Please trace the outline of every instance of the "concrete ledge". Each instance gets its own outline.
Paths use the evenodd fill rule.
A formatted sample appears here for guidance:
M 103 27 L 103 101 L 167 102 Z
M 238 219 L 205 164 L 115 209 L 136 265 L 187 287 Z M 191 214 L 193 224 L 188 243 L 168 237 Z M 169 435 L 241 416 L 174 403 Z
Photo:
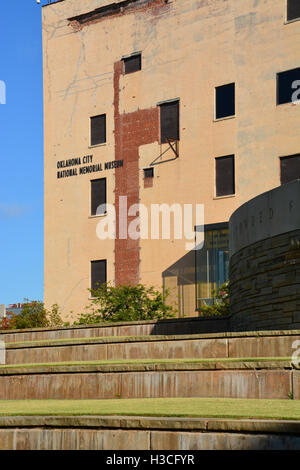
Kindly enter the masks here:
M 50 366 L 44 367 L 1 369 L 0 374 L 0 400 L 57 399 L 90 399 L 139 398 L 196 397 L 288 399 L 292 392 L 294 399 L 300 399 L 300 371 L 292 369 L 289 361 L 267 362 L 262 362 L 213 363 L 163 364 L 106 365 L 72 366 Z
M 142 362 L 108 364 L 103 363 L 97 364 L 89 363 L 91 364 L 44 364 L 28 365 L 4 366 L 0 367 L 0 376 L 23 375 L 58 374 L 88 373 L 92 372 L 105 373 L 135 372 L 164 371 L 172 371 L 223 370 L 264 370 L 273 369 L 292 370 L 294 367 L 291 361 L 285 359 L 279 360 L 273 360 L 263 359 L 255 361 L 244 359 L 245 360 L 238 359 L 234 361 L 224 359 L 219 361 L 209 360 L 206 361 L 196 360 L 192 362 L 178 362 L 174 361 L 166 362 L 156 362 L 150 363 Z
M 227 419 L 205 418 L 182 418 L 152 417 L 112 416 L 10 416 L 6 417 L 0 417 L 0 428 L 30 428 L 34 427 L 61 428 L 116 429 L 170 430 L 174 431 L 187 430 L 191 431 L 238 432 L 263 433 L 274 433 L 279 434 L 283 433 L 296 434 L 300 434 L 300 421 L 284 420 L 246 419 Z
M 230 330 L 229 325 L 229 316 L 224 317 L 195 317 L 175 318 L 162 320 L 110 323 L 102 323 L 95 325 L 80 325 L 57 328 L 44 328 L 24 330 L 4 330 L 0 332 L 2 339 L 8 342 L 71 338 L 114 336 L 129 336 L 160 335 L 197 334 L 206 333 L 221 332 Z
M 0 450 L 77 450 L 81 449 L 106 450 L 232 450 L 300 450 L 300 423 L 288 421 L 250 420 L 231 420 L 163 418 L 98 417 L 14 417 L 0 418 Z
M 266 332 L 228 333 L 197 335 L 173 335 L 118 337 L 78 338 L 17 343 L 6 343 L 6 364 L 43 363 L 55 363 L 59 362 L 119 360 L 172 359 L 240 358 L 261 357 L 291 357 L 294 351 L 293 346 L 294 341 L 300 340 L 300 331 L 289 332 Z

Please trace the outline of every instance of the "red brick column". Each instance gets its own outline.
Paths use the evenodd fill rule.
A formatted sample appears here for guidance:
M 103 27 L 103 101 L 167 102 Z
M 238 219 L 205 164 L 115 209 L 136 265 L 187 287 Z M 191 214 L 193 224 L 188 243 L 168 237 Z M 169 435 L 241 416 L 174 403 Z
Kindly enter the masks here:
M 115 247 L 115 279 L 116 285 L 132 284 L 136 284 L 140 281 L 139 268 L 140 263 L 139 246 L 139 240 L 124 239 L 120 239 L 119 200 L 119 196 L 127 196 L 127 208 L 129 209 L 131 205 L 139 203 L 139 146 L 158 141 L 159 135 L 159 112 L 158 107 L 136 111 L 136 112 L 120 115 L 119 110 L 119 96 L 120 94 L 119 83 L 120 76 L 123 72 L 123 61 L 114 64 L 114 109 L 115 131 L 115 160 L 124 160 L 124 167 L 115 172 L 115 205 L 117 220 Z M 127 217 L 127 227 L 136 217 Z

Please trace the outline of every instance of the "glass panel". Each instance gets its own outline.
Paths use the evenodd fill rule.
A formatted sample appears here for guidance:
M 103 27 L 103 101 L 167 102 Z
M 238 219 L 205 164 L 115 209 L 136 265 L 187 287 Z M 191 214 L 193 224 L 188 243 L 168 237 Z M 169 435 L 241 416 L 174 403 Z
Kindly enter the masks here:
M 229 276 L 229 229 L 217 230 L 205 231 L 204 244 L 203 248 L 196 252 L 196 287 L 197 309 L 200 309 L 202 305 L 212 305 L 215 300 L 215 292 L 222 284 L 228 280 Z

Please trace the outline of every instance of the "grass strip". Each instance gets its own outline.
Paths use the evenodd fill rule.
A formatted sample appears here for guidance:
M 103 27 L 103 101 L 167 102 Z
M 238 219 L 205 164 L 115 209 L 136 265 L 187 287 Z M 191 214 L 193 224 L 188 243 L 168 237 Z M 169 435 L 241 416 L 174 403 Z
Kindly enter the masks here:
M 197 398 L 160 398 L 156 399 L 125 399 L 103 400 L 32 400 L 0 401 L 0 416 L 81 416 L 85 415 L 104 416 L 114 415 L 119 416 L 177 417 L 189 417 L 243 419 L 300 420 L 300 400 L 252 399 Z

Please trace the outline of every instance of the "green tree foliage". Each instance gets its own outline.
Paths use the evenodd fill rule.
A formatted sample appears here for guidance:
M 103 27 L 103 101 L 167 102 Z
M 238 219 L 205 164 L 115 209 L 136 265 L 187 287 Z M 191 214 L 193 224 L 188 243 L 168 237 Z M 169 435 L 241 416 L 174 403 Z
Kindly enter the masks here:
M 140 321 L 145 320 L 162 319 L 175 316 L 175 310 L 165 302 L 169 292 L 166 291 L 164 295 L 159 291 L 152 287 L 147 287 L 141 284 L 130 286 L 125 285 L 123 286 L 115 287 L 108 284 L 103 284 L 98 288 L 90 291 L 93 297 L 91 301 L 91 305 L 86 308 L 87 312 L 79 316 L 78 321 L 74 324 L 91 324 L 105 322 Z
M 21 311 L 18 315 L 7 312 L 7 317 L 3 319 L 0 325 L 0 329 L 25 329 L 49 327 L 59 327 L 64 326 L 64 322 L 61 318 L 59 307 L 56 303 L 48 311 L 45 307 L 43 302 L 39 301 L 30 301 L 26 298 Z
M 26 329 L 44 327 L 48 327 L 47 312 L 42 301 L 28 301 L 28 299 L 24 299 L 27 301 L 23 305 L 21 312 L 16 317 L 16 329 Z

